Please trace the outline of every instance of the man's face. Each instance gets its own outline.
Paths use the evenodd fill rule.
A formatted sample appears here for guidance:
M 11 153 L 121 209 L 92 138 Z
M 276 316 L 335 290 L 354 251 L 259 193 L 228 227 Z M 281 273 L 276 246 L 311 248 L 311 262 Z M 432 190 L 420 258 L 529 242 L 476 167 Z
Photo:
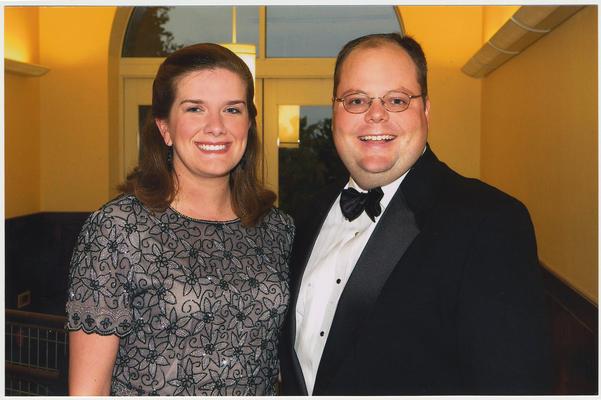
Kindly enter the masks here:
M 424 104 L 422 98 L 411 99 L 408 109 L 401 112 L 388 112 L 379 99 L 374 99 L 368 111 L 360 114 L 352 114 L 344 109 L 342 102 L 335 102 L 333 106 L 333 138 L 338 153 L 352 177 L 359 186 L 366 190 L 371 188 L 388 184 L 400 177 L 413 165 L 422 153 L 426 144 L 429 120 L 429 100 Z M 371 97 L 381 97 L 392 91 L 400 91 L 412 95 L 421 95 L 421 88 L 417 80 L 416 66 L 408 54 L 398 46 L 387 43 L 373 48 L 358 48 L 351 52 L 343 63 L 336 97 L 340 98 L 352 93 L 364 93 Z

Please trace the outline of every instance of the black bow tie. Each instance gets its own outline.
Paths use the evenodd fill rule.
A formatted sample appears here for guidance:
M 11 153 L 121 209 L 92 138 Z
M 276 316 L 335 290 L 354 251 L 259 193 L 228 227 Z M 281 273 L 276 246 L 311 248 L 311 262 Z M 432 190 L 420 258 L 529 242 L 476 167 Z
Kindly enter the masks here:
M 368 191 L 367 193 L 361 193 L 353 188 L 344 189 L 341 194 L 340 202 L 341 210 L 345 218 L 352 221 L 358 217 L 364 210 L 371 220 L 375 222 L 375 217 L 381 215 L 381 210 L 380 201 L 383 196 L 382 188 L 378 187 Z

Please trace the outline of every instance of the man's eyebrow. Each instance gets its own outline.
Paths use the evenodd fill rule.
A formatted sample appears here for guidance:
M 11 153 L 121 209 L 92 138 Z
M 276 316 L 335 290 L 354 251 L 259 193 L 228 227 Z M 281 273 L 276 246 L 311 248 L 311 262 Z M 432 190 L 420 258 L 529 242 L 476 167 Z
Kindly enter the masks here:
M 359 89 L 349 89 L 345 91 L 341 94 L 341 97 L 344 97 L 345 95 L 359 93 L 366 94 L 368 93 L 364 91 Z
M 356 89 L 352 88 L 343 92 L 341 96 L 342 97 L 349 94 L 360 93 L 368 95 L 370 94 L 365 91 L 360 89 Z M 397 92 L 412 93 L 413 91 L 403 86 L 401 86 L 396 88 L 390 89 L 386 92 L 388 93 L 393 92 Z

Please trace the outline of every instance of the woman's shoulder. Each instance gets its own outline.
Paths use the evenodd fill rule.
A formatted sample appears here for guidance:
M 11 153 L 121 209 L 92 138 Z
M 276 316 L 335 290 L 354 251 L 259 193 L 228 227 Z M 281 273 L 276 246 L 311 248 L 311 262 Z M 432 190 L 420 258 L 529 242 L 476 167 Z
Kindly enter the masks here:
M 105 226 L 123 225 L 125 221 L 132 220 L 132 216 L 137 221 L 144 220 L 148 220 L 150 212 L 134 195 L 122 194 L 107 202 L 98 209 L 90 214 L 84 227 L 90 228 L 94 230 L 94 227 Z
M 294 221 L 292 217 L 282 210 L 276 207 L 272 207 L 266 214 L 263 219 L 264 223 L 269 224 L 281 224 L 288 225 L 294 227 Z
M 149 213 L 145 206 L 139 201 L 136 196 L 129 194 L 121 194 L 106 203 L 93 213 L 103 218 L 116 218 L 126 216 L 133 213 L 138 214 L 144 213 L 145 214 Z
M 292 217 L 285 212 L 273 206 L 264 217 L 261 225 L 264 227 L 266 235 L 272 238 L 276 237 L 282 251 L 288 256 L 291 250 L 291 249 L 295 234 L 295 225 Z
M 294 237 L 295 229 L 294 221 L 292 217 L 285 212 L 273 206 L 265 215 L 261 224 L 271 231 L 279 232 L 285 236 L 290 243 Z

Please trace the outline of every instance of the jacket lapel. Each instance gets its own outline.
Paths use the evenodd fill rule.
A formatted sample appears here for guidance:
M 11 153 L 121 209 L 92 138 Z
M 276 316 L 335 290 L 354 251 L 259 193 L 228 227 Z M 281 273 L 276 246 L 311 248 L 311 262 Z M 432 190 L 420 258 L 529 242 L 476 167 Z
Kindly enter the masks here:
M 352 346 L 357 330 L 370 312 L 385 282 L 407 249 L 419 232 L 413 213 L 407 203 L 400 187 L 389 204 L 359 258 L 339 301 L 333 322 L 319 366 L 313 394 L 318 394 L 329 385 L 345 355 Z

